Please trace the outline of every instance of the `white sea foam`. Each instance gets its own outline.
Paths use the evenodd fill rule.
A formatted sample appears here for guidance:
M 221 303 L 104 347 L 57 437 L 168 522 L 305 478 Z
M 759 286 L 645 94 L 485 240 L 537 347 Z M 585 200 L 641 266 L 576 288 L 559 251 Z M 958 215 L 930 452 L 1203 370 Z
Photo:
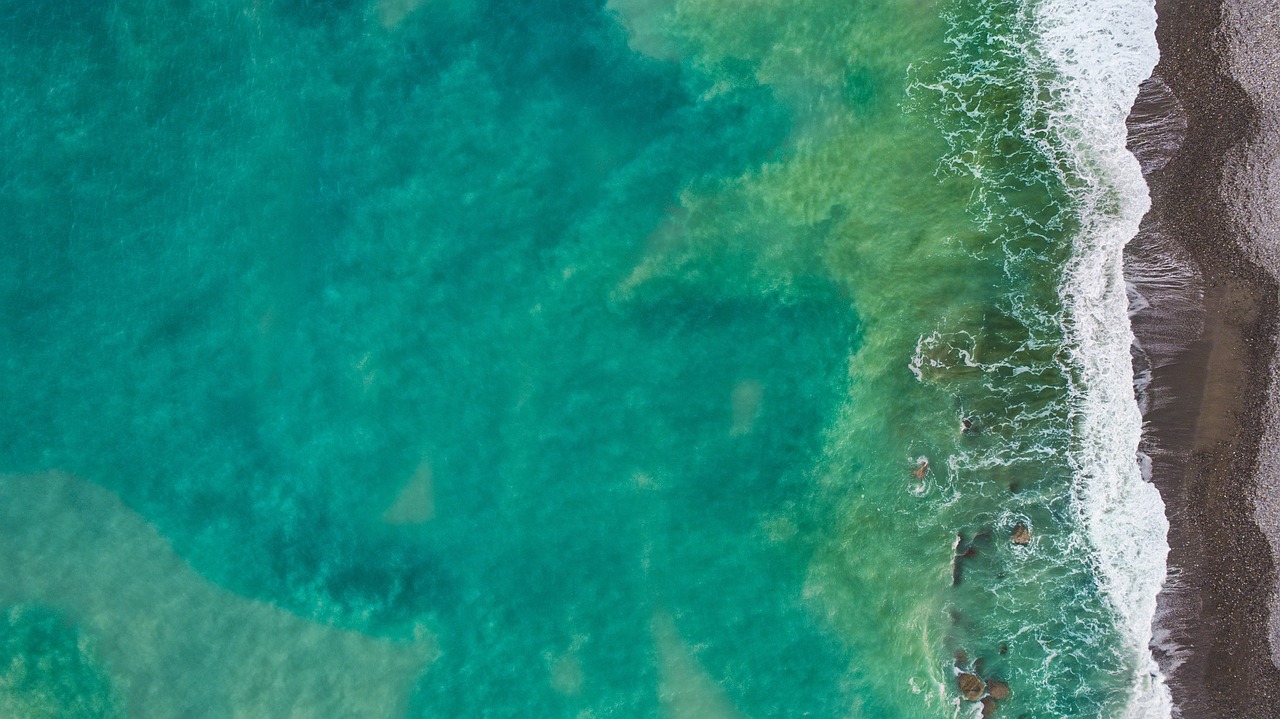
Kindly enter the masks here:
M 1159 54 L 1154 35 L 1156 18 L 1152 0 L 1045 0 L 1034 9 L 1036 39 L 1033 51 L 1052 73 L 1046 88 L 1055 140 L 1072 175 L 1084 181 L 1075 192 L 1082 223 L 1062 290 L 1072 351 L 1077 437 L 1071 457 L 1077 474 L 1076 505 L 1092 548 L 1101 585 L 1121 620 L 1136 658 L 1132 698 L 1124 716 L 1134 719 L 1165 719 L 1173 714 L 1170 693 L 1149 650 L 1157 596 L 1166 573 L 1168 525 L 1158 490 L 1143 479 L 1137 458 L 1142 419 L 1134 395 L 1130 349 L 1132 341 L 1121 255 L 1150 205 L 1148 191 L 1137 160 L 1126 148 L 1126 117 L 1142 81 L 1151 73 Z

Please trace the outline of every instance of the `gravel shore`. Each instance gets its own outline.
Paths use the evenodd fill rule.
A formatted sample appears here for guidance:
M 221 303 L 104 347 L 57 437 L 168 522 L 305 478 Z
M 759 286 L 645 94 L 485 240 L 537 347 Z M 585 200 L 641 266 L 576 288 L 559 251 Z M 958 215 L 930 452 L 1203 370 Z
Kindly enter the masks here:
M 1125 255 L 1135 336 L 1135 364 L 1146 426 L 1143 447 L 1170 520 L 1170 574 L 1159 600 L 1154 650 L 1169 681 L 1180 715 L 1189 719 L 1275 719 L 1280 716 L 1280 673 L 1271 645 L 1280 646 L 1280 612 L 1275 612 L 1278 579 L 1274 557 L 1280 553 L 1280 402 L 1277 396 L 1277 279 L 1280 275 L 1280 244 L 1276 222 L 1280 148 L 1277 52 L 1280 33 L 1276 0 L 1157 0 L 1161 59 L 1130 117 L 1130 145 L 1141 161 L 1152 192 L 1153 208 Z

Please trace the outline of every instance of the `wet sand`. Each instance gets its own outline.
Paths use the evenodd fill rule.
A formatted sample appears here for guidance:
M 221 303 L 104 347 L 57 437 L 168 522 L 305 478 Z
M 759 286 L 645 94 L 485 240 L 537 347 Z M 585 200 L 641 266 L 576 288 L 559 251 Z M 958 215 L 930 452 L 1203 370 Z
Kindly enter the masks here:
M 1260 449 L 1271 445 L 1267 432 L 1277 325 L 1277 275 L 1251 247 L 1259 237 L 1246 206 L 1260 195 L 1240 192 L 1236 179 L 1261 126 L 1257 95 L 1248 94 L 1233 77 L 1225 40 L 1245 18 L 1264 18 L 1272 0 L 1157 0 L 1161 61 L 1143 89 L 1130 120 L 1130 144 L 1141 161 L 1153 196 L 1153 208 L 1126 254 L 1126 274 L 1132 286 L 1136 370 L 1146 426 L 1142 449 L 1150 458 L 1151 477 L 1162 492 L 1170 522 L 1170 574 L 1159 600 L 1153 649 L 1168 679 L 1179 714 L 1188 719 L 1274 719 L 1280 716 L 1280 676 L 1268 637 L 1269 612 L 1278 582 L 1272 542 L 1259 526 L 1257 508 L 1273 507 L 1280 498 L 1259 477 Z M 1231 10 L 1223 27 L 1224 1 Z M 1255 3 L 1257 14 L 1241 7 Z

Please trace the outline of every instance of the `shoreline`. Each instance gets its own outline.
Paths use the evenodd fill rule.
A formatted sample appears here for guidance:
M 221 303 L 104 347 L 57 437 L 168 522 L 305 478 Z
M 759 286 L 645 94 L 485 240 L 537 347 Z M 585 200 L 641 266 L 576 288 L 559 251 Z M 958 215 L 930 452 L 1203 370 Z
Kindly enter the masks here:
M 1159 63 L 1140 94 L 1130 117 L 1130 146 L 1141 161 L 1153 206 L 1125 253 L 1125 276 L 1130 288 L 1136 374 L 1145 423 L 1141 449 L 1150 478 L 1161 492 L 1169 522 L 1169 575 L 1159 596 L 1152 650 L 1172 691 L 1176 716 L 1273 719 L 1280 702 L 1280 677 L 1267 636 L 1277 575 L 1271 543 L 1254 516 L 1256 476 L 1263 447 L 1278 315 L 1276 277 L 1252 260 L 1233 200 L 1221 188 L 1234 171 L 1229 160 L 1246 142 L 1246 129 L 1258 127 L 1255 105 L 1229 72 L 1229 61 L 1220 37 L 1225 0 L 1157 0 Z

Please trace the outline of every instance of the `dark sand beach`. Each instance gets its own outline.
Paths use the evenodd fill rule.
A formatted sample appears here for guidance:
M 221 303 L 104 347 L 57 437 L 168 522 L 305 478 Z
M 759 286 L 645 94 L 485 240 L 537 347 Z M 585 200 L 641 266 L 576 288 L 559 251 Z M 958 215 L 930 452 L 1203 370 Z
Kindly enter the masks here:
M 1242 162 L 1267 131 L 1265 95 L 1247 92 L 1235 76 L 1241 66 L 1230 54 L 1243 46 L 1229 41 L 1243 22 L 1275 18 L 1274 0 L 1255 0 L 1256 14 L 1238 0 L 1158 0 L 1160 61 L 1141 93 L 1130 119 L 1130 145 L 1142 162 L 1154 205 L 1126 254 L 1126 273 L 1133 288 L 1135 360 L 1145 419 L 1143 450 L 1151 459 L 1151 476 L 1163 495 L 1170 522 L 1169 578 L 1159 599 L 1154 650 L 1169 681 L 1178 713 L 1185 718 L 1273 719 L 1280 716 L 1280 672 L 1274 660 L 1268 628 L 1277 579 L 1272 540 L 1260 527 L 1258 511 L 1277 503 L 1259 452 L 1271 442 L 1267 432 L 1277 325 L 1277 270 L 1251 248 L 1262 234 L 1246 205 L 1267 195 L 1267 187 L 1245 194 L 1239 190 Z M 1266 52 L 1265 44 L 1253 43 L 1245 52 Z

